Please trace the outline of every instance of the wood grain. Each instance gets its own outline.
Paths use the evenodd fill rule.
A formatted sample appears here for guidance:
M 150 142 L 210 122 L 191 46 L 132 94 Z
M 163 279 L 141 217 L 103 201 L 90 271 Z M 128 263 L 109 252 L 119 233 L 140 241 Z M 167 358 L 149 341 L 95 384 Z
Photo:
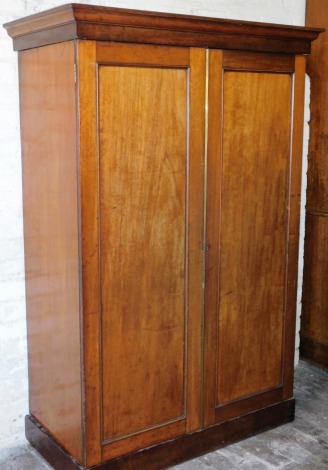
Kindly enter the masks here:
M 319 217 L 315 215 L 307 214 L 306 219 L 306 234 L 304 264 L 303 297 L 302 302 L 303 307 L 302 312 L 302 316 L 301 335 L 324 345 L 328 346 L 328 318 L 327 314 L 328 308 L 327 283 L 328 273 L 328 217 Z
M 311 55 L 307 60 L 307 71 L 311 80 L 311 95 L 310 108 L 311 114 L 309 147 L 308 156 L 307 211 L 328 214 L 328 163 L 326 158 L 328 150 L 328 114 L 326 110 L 328 106 L 328 84 L 326 78 L 328 71 L 327 40 L 327 30 L 318 39 L 315 44 Z M 309 25 L 319 25 L 328 28 L 328 16 L 327 3 L 323 0 L 307 0 L 306 23 Z
M 328 186 L 327 141 L 328 131 L 327 94 L 328 90 L 326 77 L 328 69 L 327 50 L 327 32 L 324 32 L 313 49 L 313 57 L 307 59 L 307 71 L 311 80 L 311 98 L 310 109 L 311 113 L 310 128 L 309 150 L 308 157 L 306 221 L 303 290 L 301 328 L 301 355 L 303 359 L 313 362 L 322 367 L 328 368 L 327 352 L 328 338 L 327 308 L 326 267 L 328 263 L 328 253 L 327 249 L 328 237 L 327 227 L 328 207 Z M 328 22 L 327 4 L 321 0 L 307 0 L 306 23 L 310 25 L 320 24 L 327 28 Z
M 286 74 L 226 72 L 224 76 L 224 99 L 223 156 L 221 188 L 221 215 L 219 291 L 219 350 L 217 403 L 225 403 L 281 384 L 282 362 L 283 321 L 285 298 L 287 207 L 289 167 L 291 107 L 291 76 Z
M 108 66 L 101 66 L 99 71 L 100 179 L 100 212 L 102 323 L 103 404 L 104 440 L 132 434 L 162 423 L 184 418 L 186 405 L 184 376 L 186 372 L 185 330 L 186 326 L 185 308 L 186 302 L 186 236 L 187 126 L 186 118 L 188 101 L 187 92 L 187 69 L 172 69 Z
M 102 459 L 108 459 L 184 433 L 200 428 L 200 387 L 202 287 L 203 173 L 199 170 L 203 156 L 203 139 L 197 137 L 203 133 L 205 81 L 204 69 L 205 53 L 200 50 L 192 54 L 179 48 L 167 55 L 157 46 L 122 45 L 103 47 L 84 40 L 78 45 L 80 118 L 82 238 L 83 283 L 94 287 L 83 291 L 84 313 L 84 351 L 86 391 L 86 441 L 88 466 L 99 460 L 100 444 Z M 98 132 L 101 152 L 98 159 Z M 95 116 L 99 112 L 99 129 Z M 198 132 L 192 135 L 191 127 Z
M 188 247 L 188 306 L 189 314 L 188 318 L 187 355 L 187 400 L 188 412 L 185 432 L 190 433 L 202 427 L 203 362 L 203 293 L 204 271 L 204 238 L 204 182 L 205 174 L 204 162 L 206 121 L 205 116 L 206 90 L 206 51 L 199 48 L 192 48 L 190 52 L 189 131 L 189 183 L 187 188 L 188 208 L 188 228 L 189 232 Z
M 240 60 L 240 51 L 229 51 L 229 53 L 224 54 L 223 65 L 224 70 L 245 70 L 254 71 L 254 65 L 256 62 L 256 70 L 266 72 L 285 72 L 293 73 L 295 68 L 295 60 L 293 55 L 287 54 L 272 54 L 245 52 L 242 54 L 243 60 Z
M 302 165 L 304 114 L 305 72 L 305 57 L 301 56 L 295 56 L 294 91 L 293 97 L 291 146 L 289 183 L 288 208 L 288 240 L 286 266 L 286 295 L 284 337 L 283 362 L 283 382 L 284 388 L 283 399 L 290 399 L 293 395 L 294 366 L 296 323 L 297 280 L 298 274 L 299 239 L 300 219 L 300 205 Z
M 82 287 L 80 294 L 83 304 L 81 353 L 83 358 L 83 377 L 84 407 L 83 411 L 84 461 L 86 466 L 96 465 L 101 459 L 101 402 L 100 353 L 101 307 L 99 282 L 99 240 L 98 227 L 99 207 L 98 196 L 99 192 L 98 179 L 98 134 L 97 111 L 97 79 L 96 56 L 96 43 L 91 41 L 81 41 L 76 44 L 76 62 L 78 106 L 78 132 L 79 168 L 80 228 L 79 239 L 81 254 L 81 268 Z
M 239 413 L 247 413 L 259 406 L 264 406 L 292 396 L 296 293 L 299 211 L 303 101 L 304 93 L 304 61 L 276 55 L 272 56 L 271 73 L 267 60 L 259 54 L 242 53 L 226 52 L 211 51 L 209 65 L 209 98 L 206 255 L 205 326 L 205 361 L 204 418 L 207 425 L 234 417 Z M 222 77 L 230 79 L 222 93 Z M 273 97 L 282 102 L 276 109 Z M 225 126 L 222 133 L 218 132 L 223 121 Z M 294 105 L 292 109 L 292 95 L 295 91 Z M 227 287 L 235 281 L 235 289 Z M 232 294 L 233 306 L 228 304 Z M 229 293 L 226 299 L 223 288 Z M 242 83 L 244 76 L 247 83 Z
M 18 50 L 59 41 L 57 45 L 20 53 L 26 262 L 31 398 L 31 418 L 27 418 L 27 431 L 32 443 L 61 468 L 158 468 L 287 420 L 293 415 L 292 389 L 304 87 L 304 59 L 293 52 L 307 52 L 321 30 L 70 4 L 6 25 Z M 57 445 L 42 427 L 52 433 Z
M 205 325 L 205 362 L 204 417 L 207 425 L 251 411 L 255 407 L 277 402 L 290 393 L 293 352 L 293 326 L 295 319 L 295 290 L 297 258 L 299 186 L 301 154 L 299 141 L 302 136 L 300 121 L 302 115 L 304 86 L 304 63 L 297 61 L 297 65 L 278 56 L 272 58 L 272 73 L 261 55 L 248 53 L 237 58 L 236 53 L 211 51 L 209 65 L 209 138 L 207 190 Z M 292 73 L 280 73 L 285 69 L 296 72 L 294 81 Z M 292 95 L 295 88 L 295 105 L 292 109 Z M 289 176 L 292 161 L 293 177 Z M 223 120 L 223 131 L 218 133 Z
M 82 460 L 81 416 L 80 310 L 79 289 L 79 256 L 78 243 L 76 133 L 75 115 L 76 109 L 74 75 L 74 43 L 64 43 L 21 53 L 19 57 L 23 177 L 25 258 L 28 341 L 30 412 L 44 427 L 48 429 L 61 445 L 77 459 Z
M 301 359 L 322 369 L 328 370 L 328 345 L 319 342 L 310 338 L 304 337 L 306 336 L 301 335 L 300 340 L 300 355 Z
M 133 10 L 77 4 L 68 4 L 18 20 L 6 24 L 7 31 L 13 39 L 15 50 L 31 48 L 51 43 L 74 39 L 86 39 L 93 40 L 182 46 L 275 52 L 290 53 L 309 53 L 311 49 L 311 43 L 322 30 L 301 27 L 212 18 Z
M 217 402 L 216 398 L 218 347 L 218 282 L 220 251 L 220 246 L 218 242 L 220 231 L 220 218 L 221 198 L 220 185 L 222 169 L 222 131 L 222 99 L 223 75 L 222 71 L 223 65 L 223 51 L 216 51 L 212 50 L 209 54 L 208 63 L 208 136 L 206 196 L 206 250 L 205 277 L 204 310 L 204 420 L 204 426 L 212 425 L 216 422 L 215 411 Z
M 158 444 L 134 453 L 129 454 L 110 461 L 104 461 L 97 466 L 96 470 L 133 470 L 141 468 L 145 470 L 160 470 L 212 451 L 250 436 L 289 422 L 294 419 L 295 407 L 295 401 L 292 399 L 254 412 L 198 432 L 194 432 L 181 437 Z M 32 417 L 26 416 L 26 434 L 29 441 L 56 470 L 87 470 L 87 467 L 81 467 L 68 455 L 64 452 L 46 431 L 42 429 Z

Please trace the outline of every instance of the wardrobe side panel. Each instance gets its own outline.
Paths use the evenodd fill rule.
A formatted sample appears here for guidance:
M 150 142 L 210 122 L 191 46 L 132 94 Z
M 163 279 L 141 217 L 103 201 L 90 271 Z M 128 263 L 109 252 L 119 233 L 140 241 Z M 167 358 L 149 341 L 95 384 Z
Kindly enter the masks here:
M 80 313 L 79 288 L 78 222 L 75 99 L 74 62 L 74 42 L 68 42 L 20 52 L 20 90 L 24 215 L 25 258 L 30 400 L 30 412 L 55 438 L 68 452 L 81 462 L 82 455 L 81 410 Z

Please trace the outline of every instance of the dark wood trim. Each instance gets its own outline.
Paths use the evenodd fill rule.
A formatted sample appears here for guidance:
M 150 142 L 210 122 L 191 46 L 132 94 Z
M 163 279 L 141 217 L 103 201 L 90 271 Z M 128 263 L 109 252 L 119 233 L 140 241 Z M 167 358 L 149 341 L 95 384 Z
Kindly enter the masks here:
M 83 469 L 83 467 L 78 464 L 76 460 L 67 453 L 38 422 L 31 416 L 27 415 L 25 418 L 25 434 L 27 439 L 31 444 L 42 456 L 46 461 L 56 469 L 69 470 Z
M 73 39 L 84 39 L 182 46 L 207 47 L 216 48 L 304 54 L 310 53 L 311 43 L 324 29 L 310 28 L 244 21 L 221 19 L 184 15 L 161 13 L 77 4 L 67 4 L 62 6 L 7 23 L 4 26 L 14 41 L 14 50 L 20 50 Z
M 237 416 L 246 414 L 260 408 L 266 408 L 274 403 L 283 402 L 283 394 L 284 390 L 283 385 L 280 385 L 275 388 L 265 391 L 260 392 L 253 395 L 240 398 L 226 404 L 216 406 L 216 422 L 224 422 L 232 419 Z
M 160 470 L 203 454 L 264 431 L 289 422 L 294 419 L 295 405 L 295 400 L 292 399 L 242 416 L 236 419 L 172 440 L 130 454 L 92 467 L 88 467 L 89 470 L 132 470 L 138 468 L 145 470 Z M 26 436 L 29 441 L 48 462 L 57 470 L 85 470 L 87 469 L 78 463 L 59 446 L 48 432 L 40 426 L 38 422 L 28 415 L 25 422 Z
M 305 361 L 313 364 L 324 369 L 328 370 L 328 345 L 320 343 L 310 338 L 301 335 L 300 340 L 300 358 Z
M 248 52 L 241 53 L 237 51 L 228 51 L 224 53 L 223 62 L 223 67 L 224 71 L 230 70 L 259 71 L 274 73 L 272 72 L 285 73 L 294 73 L 295 69 L 295 60 L 294 56 L 286 54 L 271 54 Z
M 306 212 L 307 215 L 310 215 L 315 216 L 328 218 L 328 213 L 326 212 L 318 211 L 314 209 L 313 210 L 311 209 L 307 209 Z

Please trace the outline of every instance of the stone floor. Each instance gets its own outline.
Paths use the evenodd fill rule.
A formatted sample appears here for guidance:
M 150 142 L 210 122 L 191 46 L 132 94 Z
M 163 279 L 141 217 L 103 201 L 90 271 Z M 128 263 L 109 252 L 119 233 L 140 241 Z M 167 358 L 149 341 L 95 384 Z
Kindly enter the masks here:
M 170 468 L 172 470 L 234 470 L 238 469 L 255 470 L 283 469 L 290 470 L 328 470 L 328 373 L 302 362 L 296 367 L 295 378 L 296 418 L 294 422 L 280 427 L 230 446 Z M 9 450 L 3 459 L 0 452 L 0 470 L 40 470 L 53 469 L 30 446 Z

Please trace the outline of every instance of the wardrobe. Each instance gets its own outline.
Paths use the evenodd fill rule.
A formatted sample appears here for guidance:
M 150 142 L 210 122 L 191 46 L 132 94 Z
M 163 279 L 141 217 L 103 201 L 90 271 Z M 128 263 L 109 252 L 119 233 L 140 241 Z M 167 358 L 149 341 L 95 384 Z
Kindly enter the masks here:
M 69 4 L 5 24 L 18 52 L 21 122 L 29 373 L 30 414 L 26 418 L 26 437 L 55 469 L 160 469 L 294 419 L 293 374 L 303 119 L 305 59 L 320 29 L 139 11 L 75 4 Z

